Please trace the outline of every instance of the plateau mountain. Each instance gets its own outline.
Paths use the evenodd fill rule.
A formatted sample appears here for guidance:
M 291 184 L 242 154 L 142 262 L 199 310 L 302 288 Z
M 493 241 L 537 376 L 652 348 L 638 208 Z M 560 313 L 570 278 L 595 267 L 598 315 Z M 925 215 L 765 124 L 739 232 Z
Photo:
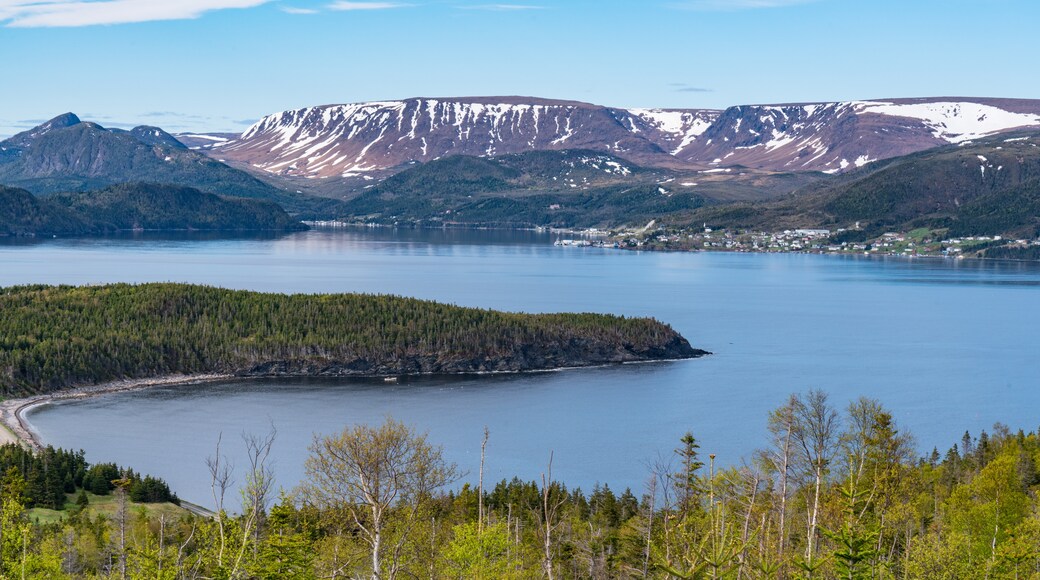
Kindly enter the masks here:
M 738 166 L 762 171 L 811 171 L 835 173 L 851 170 L 876 160 L 890 158 L 953 143 L 962 143 L 1007 130 L 1040 126 L 1040 100 L 968 98 L 950 97 L 775 105 L 743 105 L 720 110 L 682 109 L 623 109 L 580 102 L 514 97 L 425 98 L 300 108 L 266 116 L 237 137 L 193 135 L 189 142 L 215 157 L 275 176 L 316 179 L 341 178 L 374 182 L 415 162 L 428 162 L 452 155 L 495 156 L 538 150 L 586 149 L 610 154 L 645 166 L 690 169 L 707 169 Z

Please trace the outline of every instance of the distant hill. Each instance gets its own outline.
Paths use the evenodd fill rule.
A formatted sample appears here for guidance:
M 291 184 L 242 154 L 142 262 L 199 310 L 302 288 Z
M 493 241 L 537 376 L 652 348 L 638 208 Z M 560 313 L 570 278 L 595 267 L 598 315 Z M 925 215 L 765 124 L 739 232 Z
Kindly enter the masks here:
M 0 236 L 15 236 L 64 234 L 81 235 L 101 232 L 92 221 L 83 216 L 45 200 L 38 199 L 29 192 L 22 189 L 0 186 Z
M 234 198 L 226 198 L 185 187 L 138 183 L 117 185 L 99 191 L 56 194 L 39 199 L 25 190 L 0 186 L 0 235 L 11 236 L 38 235 L 91 235 L 134 230 L 169 231 L 199 230 L 212 231 L 261 230 L 286 231 L 305 229 L 304 225 L 292 218 L 280 207 L 272 202 Z
M 644 222 L 678 212 L 684 212 L 731 197 L 763 198 L 786 192 L 824 177 L 710 172 L 678 172 L 666 169 L 641 167 L 619 157 L 590 150 L 566 150 L 562 151 L 538 151 L 492 157 L 453 156 L 413 166 L 366 190 L 343 205 L 344 217 L 349 219 L 382 222 L 455 223 L 508 226 L 590 227 Z
M 892 159 L 865 167 L 829 184 L 806 188 L 787 199 L 773 203 L 738 204 L 701 210 L 686 218 L 693 222 L 704 221 L 718 226 L 769 229 L 816 226 L 859 229 L 865 237 L 889 230 L 906 231 L 919 227 L 947 229 L 950 236 L 989 235 L 1032 237 L 1040 236 L 1040 132 L 1022 132 L 989 137 L 967 144 L 942 148 Z
M 158 184 L 133 183 L 116 185 L 99 191 L 56 194 L 47 198 L 56 204 L 89 218 L 107 230 L 156 230 L 160 231 L 183 230 L 272 230 L 281 231 L 306 229 L 299 221 L 292 218 L 279 206 L 273 202 L 236 198 L 226 198 L 192 188 Z
M 162 183 L 195 188 L 207 192 L 222 195 L 276 201 L 291 211 L 306 211 L 329 206 L 329 200 L 317 200 L 281 190 L 246 173 L 189 149 L 171 135 L 156 127 L 138 127 L 131 130 L 107 129 L 95 123 L 81 121 L 75 114 L 67 113 L 0 143 L 0 183 L 41 194 L 71 191 L 88 191 L 128 182 Z

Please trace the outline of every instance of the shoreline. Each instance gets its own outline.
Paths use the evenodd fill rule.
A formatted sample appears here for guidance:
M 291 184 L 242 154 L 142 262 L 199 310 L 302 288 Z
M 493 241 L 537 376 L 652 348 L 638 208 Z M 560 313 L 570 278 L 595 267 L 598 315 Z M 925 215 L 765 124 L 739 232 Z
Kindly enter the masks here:
M 22 445 L 34 451 L 41 451 L 45 446 L 26 417 L 27 413 L 38 407 L 65 400 L 84 399 L 107 394 L 135 391 L 164 386 L 195 385 L 240 379 L 259 379 L 283 377 L 309 378 L 306 375 L 251 375 L 208 373 L 189 375 L 171 375 L 141 379 L 125 379 L 87 386 L 73 388 L 22 398 L 0 401 L 0 445 L 11 443 Z M 310 378 L 382 378 L 448 374 L 479 376 L 506 374 L 557 372 L 571 370 L 609 367 L 615 365 L 630 365 L 691 360 L 714 354 L 706 351 L 689 358 L 667 358 L 609 363 L 511 371 L 491 371 L 468 373 L 426 373 L 390 375 L 363 375 L 332 377 L 315 375 Z
M 3 428 L 0 432 L 0 444 L 14 443 L 22 445 L 34 451 L 42 450 L 44 446 L 38 436 L 25 416 L 30 410 L 62 400 L 83 399 L 106 394 L 139 390 L 161 386 L 192 385 L 234 379 L 235 375 L 225 374 L 199 374 L 195 375 L 169 375 L 161 377 L 141 379 L 127 379 L 74 388 L 22 398 L 0 401 L 0 424 Z

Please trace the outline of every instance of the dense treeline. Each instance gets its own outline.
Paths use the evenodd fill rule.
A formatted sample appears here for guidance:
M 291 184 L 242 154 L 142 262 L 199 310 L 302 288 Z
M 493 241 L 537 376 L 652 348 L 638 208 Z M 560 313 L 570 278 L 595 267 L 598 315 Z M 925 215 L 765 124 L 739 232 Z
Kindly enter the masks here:
M 273 439 L 245 438 L 249 454 L 240 503 L 229 501 L 228 472 L 219 461 L 207 461 L 220 509 L 214 519 L 150 519 L 141 513 L 128 522 L 100 521 L 74 512 L 58 524 L 26 527 L 23 507 L 5 499 L 0 517 L 0 574 L 55 578 L 635 578 L 793 578 L 952 579 L 1040 578 L 1040 436 L 999 425 L 975 438 L 968 434 L 946 451 L 915 458 L 913 441 L 878 402 L 861 398 L 839 411 L 823 393 L 813 392 L 791 398 L 768 415 L 766 446 L 742 463 L 702 453 L 691 433 L 679 438 L 671 460 L 650 467 L 645 490 L 617 492 L 603 485 L 584 492 L 551 480 L 551 463 L 539 483 L 515 479 L 482 489 L 476 473 L 460 488 L 455 470 L 424 437 L 392 420 L 381 426 L 348 428 L 341 434 L 316 438 L 306 465 L 306 479 L 294 490 L 274 497 L 273 472 L 263 463 Z
M 90 465 L 86 462 L 82 451 L 74 452 L 49 446 L 35 453 L 17 444 L 0 445 L 0 488 L 18 490 L 17 499 L 26 508 L 42 507 L 57 510 L 64 510 L 70 494 L 85 490 L 99 496 L 109 495 L 121 481 L 133 501 L 144 503 L 166 502 L 179 503 L 178 499 L 162 479 L 137 474 L 131 469 L 120 467 L 113 463 L 107 463 Z
M 121 285 L 74 287 L 25 286 L 0 289 L 0 386 L 5 394 L 24 394 L 125 378 L 152 377 L 175 373 L 233 373 L 255 375 L 297 374 L 302 375 L 394 374 L 428 372 L 514 371 L 663 358 L 683 358 L 700 354 L 668 326 L 654 320 L 594 314 L 525 315 L 459 307 L 400 297 L 359 295 L 281 295 L 174 284 Z

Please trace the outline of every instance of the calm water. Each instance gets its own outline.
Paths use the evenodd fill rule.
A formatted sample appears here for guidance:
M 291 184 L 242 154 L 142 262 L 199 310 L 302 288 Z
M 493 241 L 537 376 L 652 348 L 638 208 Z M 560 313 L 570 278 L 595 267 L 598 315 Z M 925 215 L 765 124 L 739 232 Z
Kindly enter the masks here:
M 182 281 L 278 292 L 374 292 L 415 296 L 466 305 L 530 312 L 587 311 L 654 316 L 671 324 L 695 345 L 717 353 L 700 360 L 508 376 L 412 379 L 391 386 L 378 381 L 267 380 L 144 391 L 43 407 L 30 418 L 47 443 L 86 450 L 90 461 L 116 461 L 166 478 L 184 498 L 205 502 L 210 494 L 204 462 L 222 432 L 225 451 L 240 453 L 240 434 L 276 428 L 275 463 L 279 483 L 290 488 L 302 475 L 302 462 L 313 433 L 329 433 L 355 422 L 379 422 L 389 414 L 426 431 L 475 479 L 483 426 L 490 427 L 487 474 L 493 480 L 505 477 L 539 478 L 553 450 L 553 475 L 587 489 L 597 482 L 642 488 L 651 461 L 672 449 L 687 429 L 724 463 L 735 464 L 765 442 L 765 416 L 792 392 L 822 387 L 841 405 L 861 395 L 878 398 L 894 412 L 900 425 L 916 434 L 921 450 L 946 449 L 967 429 L 975 433 L 997 421 L 1029 430 L 1040 426 L 1040 308 L 1040 267 L 1034 264 L 789 255 L 661 254 L 553 247 L 550 234 L 497 232 L 353 230 L 311 232 L 266 239 L 212 239 L 156 238 L 48 241 L 0 246 L 0 284 Z

